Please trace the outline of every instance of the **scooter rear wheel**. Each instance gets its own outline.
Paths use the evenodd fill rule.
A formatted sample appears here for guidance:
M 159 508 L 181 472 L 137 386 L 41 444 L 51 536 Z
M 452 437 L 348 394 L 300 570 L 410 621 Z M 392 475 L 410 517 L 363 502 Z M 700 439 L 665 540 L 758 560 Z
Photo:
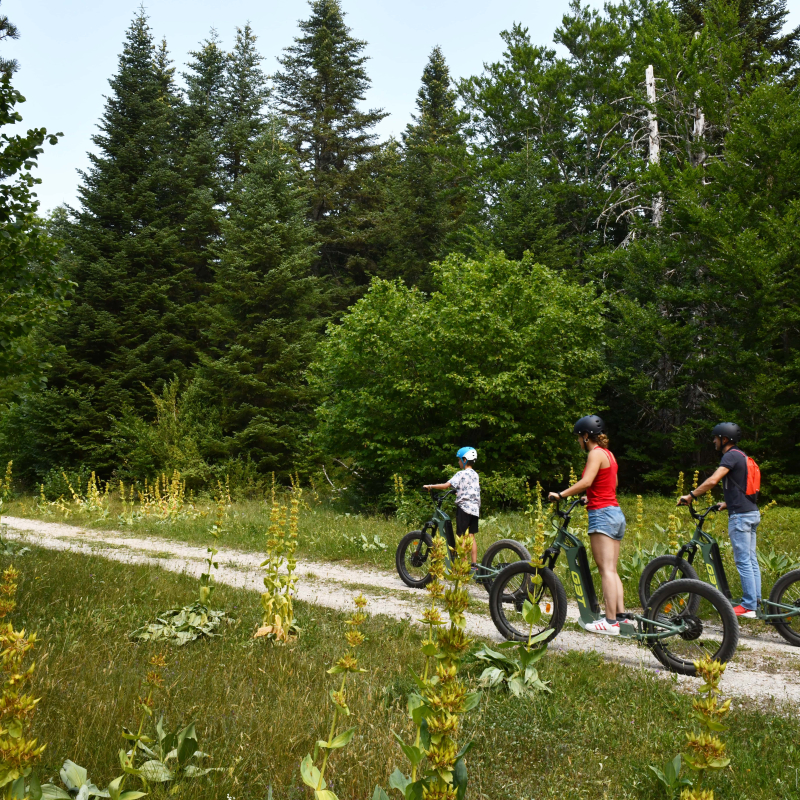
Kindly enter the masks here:
M 678 625 L 683 623 L 684 630 L 664 638 L 646 640 L 656 658 L 671 671 L 685 675 L 693 676 L 697 673 L 694 663 L 707 657 L 725 664 L 734 655 L 739 639 L 739 623 L 730 603 L 724 595 L 708 583 L 691 579 L 682 579 L 667 582 L 654 592 L 644 612 L 643 632 L 647 634 L 656 634 L 665 631 L 656 622 Z
M 492 586 L 499 572 L 509 565 L 523 561 L 528 563 L 531 559 L 529 551 L 518 541 L 511 539 L 501 539 L 488 547 L 481 561 L 482 571 L 490 572 L 490 577 L 476 578 L 477 582 L 483 585 L 487 593 L 491 593 Z M 520 586 L 514 587 L 509 585 L 509 589 L 513 592 L 519 590 Z M 509 595 L 508 600 L 512 600 L 513 596 Z

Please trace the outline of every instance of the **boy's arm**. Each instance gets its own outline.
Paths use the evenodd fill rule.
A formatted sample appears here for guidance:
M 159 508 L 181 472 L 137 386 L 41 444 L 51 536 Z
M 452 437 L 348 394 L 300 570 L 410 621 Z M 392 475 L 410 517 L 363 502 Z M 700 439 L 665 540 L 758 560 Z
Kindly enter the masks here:
M 447 490 L 451 488 L 451 482 L 439 484 L 432 484 L 424 485 L 423 489 L 430 491 L 431 490 Z

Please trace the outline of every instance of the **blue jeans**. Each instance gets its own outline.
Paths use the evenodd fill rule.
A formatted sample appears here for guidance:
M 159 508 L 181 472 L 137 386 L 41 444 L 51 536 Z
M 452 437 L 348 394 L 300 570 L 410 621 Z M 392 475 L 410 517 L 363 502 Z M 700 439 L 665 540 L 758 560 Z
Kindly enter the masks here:
M 749 610 L 757 610 L 757 601 L 761 599 L 761 575 L 756 552 L 756 536 L 761 517 L 759 510 L 753 512 L 734 514 L 730 515 L 728 529 L 735 563 L 740 576 L 743 594 L 742 605 Z

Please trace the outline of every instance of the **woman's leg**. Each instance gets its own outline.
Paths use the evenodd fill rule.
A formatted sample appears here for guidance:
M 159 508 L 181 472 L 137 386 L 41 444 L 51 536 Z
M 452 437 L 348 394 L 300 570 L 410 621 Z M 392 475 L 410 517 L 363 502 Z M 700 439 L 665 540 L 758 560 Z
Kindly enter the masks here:
M 599 570 L 606 609 L 606 618 L 613 622 L 619 614 L 624 613 L 623 587 L 616 570 L 620 549 L 620 542 L 602 533 L 592 533 L 590 537 L 592 553 Z

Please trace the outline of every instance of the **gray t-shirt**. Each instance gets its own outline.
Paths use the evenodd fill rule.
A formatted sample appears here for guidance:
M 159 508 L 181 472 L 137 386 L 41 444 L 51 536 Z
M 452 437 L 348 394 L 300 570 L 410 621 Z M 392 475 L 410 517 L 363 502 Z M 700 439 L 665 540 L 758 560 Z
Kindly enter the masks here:
M 475 516 L 480 516 L 480 486 L 478 474 L 474 469 L 466 469 L 458 471 L 450 480 L 450 486 L 456 490 L 456 505 L 466 513 Z
M 729 515 L 753 512 L 758 510 L 758 506 L 745 494 L 747 482 L 747 460 L 745 454 L 737 448 L 732 448 L 723 455 L 719 466 L 729 468 L 729 473 L 723 477 L 723 493 Z

